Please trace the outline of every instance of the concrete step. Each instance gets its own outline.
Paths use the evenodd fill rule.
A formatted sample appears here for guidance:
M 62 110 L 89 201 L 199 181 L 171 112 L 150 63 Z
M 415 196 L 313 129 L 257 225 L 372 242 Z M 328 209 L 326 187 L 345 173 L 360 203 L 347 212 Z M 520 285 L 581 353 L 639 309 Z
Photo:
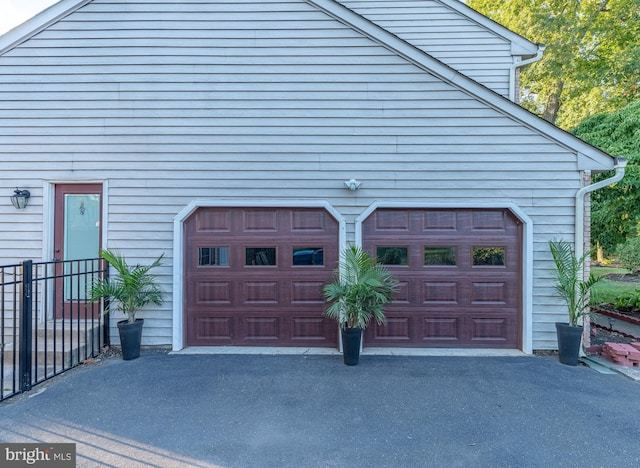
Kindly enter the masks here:
M 57 320 L 51 321 L 38 325 L 34 336 L 40 339 L 52 339 L 68 341 L 72 339 L 76 342 L 78 339 L 83 340 L 100 329 L 102 324 L 96 320 L 80 321 Z M 10 343 L 19 338 L 19 328 L 5 327 L 3 335 L 5 344 Z
M 91 348 L 99 351 L 102 328 L 95 323 L 92 329 L 90 322 L 83 324 L 74 323 L 74 328 L 70 329 L 66 323 L 64 330 L 58 322 L 55 328 L 39 328 L 32 342 L 32 354 L 35 364 L 39 365 L 52 364 L 55 359 L 56 367 L 69 367 L 77 364 L 79 360 L 84 359 L 85 353 L 91 353 Z M 12 366 L 18 359 L 19 343 L 13 341 L 13 330 L 8 336 L 6 332 L 2 348 L 2 359 L 5 366 Z

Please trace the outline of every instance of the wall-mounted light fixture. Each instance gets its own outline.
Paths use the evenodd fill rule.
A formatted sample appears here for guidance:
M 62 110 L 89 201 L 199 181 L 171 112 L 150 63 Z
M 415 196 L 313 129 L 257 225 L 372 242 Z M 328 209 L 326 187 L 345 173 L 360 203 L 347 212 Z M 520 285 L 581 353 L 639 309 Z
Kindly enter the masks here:
M 30 192 L 27 190 L 21 190 L 17 188 L 14 192 L 14 195 L 10 196 L 11 201 L 13 205 L 16 209 L 22 209 L 26 208 L 28 204 L 28 200 L 30 197 Z
M 362 182 L 355 179 L 351 179 L 349 180 L 344 182 L 344 184 L 345 188 L 351 191 L 356 191 L 360 189 L 362 185 Z

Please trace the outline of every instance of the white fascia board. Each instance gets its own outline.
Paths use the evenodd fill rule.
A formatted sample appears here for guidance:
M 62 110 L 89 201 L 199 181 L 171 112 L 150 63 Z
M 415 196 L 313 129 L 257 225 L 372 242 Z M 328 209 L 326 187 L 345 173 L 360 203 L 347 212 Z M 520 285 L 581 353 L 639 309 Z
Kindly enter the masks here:
M 511 55 L 526 58 L 536 55 L 539 46 L 480 13 L 467 5 L 460 0 L 434 0 L 445 6 L 465 16 L 470 20 L 499 36 L 503 38 L 511 44 Z
M 93 0 L 61 0 L 49 7 L 30 19 L 12 29 L 0 37 L 0 55 L 5 53 L 61 19 L 85 5 Z
M 594 147 L 539 117 L 441 62 L 369 20 L 351 10 L 334 0 L 304 0 L 337 20 L 363 34 L 387 49 L 425 71 L 455 86 L 461 91 L 478 100 L 509 118 L 554 141 L 577 155 L 585 156 L 580 163 L 581 169 L 599 171 L 614 169 L 614 157 Z
M 596 172 L 603 172 L 615 169 L 614 167 L 607 164 L 602 164 L 597 167 L 593 164 L 597 161 L 595 161 L 588 155 L 586 155 L 579 151 L 578 156 L 578 170 L 590 170 Z M 615 159 L 614 162 L 615 165 Z

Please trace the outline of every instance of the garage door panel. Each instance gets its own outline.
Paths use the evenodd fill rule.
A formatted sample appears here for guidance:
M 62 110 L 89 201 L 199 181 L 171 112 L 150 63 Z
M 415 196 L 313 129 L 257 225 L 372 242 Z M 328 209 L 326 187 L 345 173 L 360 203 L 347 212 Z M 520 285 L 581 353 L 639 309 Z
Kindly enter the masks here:
M 185 223 L 185 303 L 187 330 L 186 345 L 291 346 L 337 346 L 338 333 L 335 322 L 324 317 L 325 304 L 321 288 L 331 279 L 333 270 L 338 262 L 339 225 L 324 209 L 259 208 L 199 208 Z
M 232 224 L 231 209 L 211 209 L 213 210 L 201 211 L 195 214 L 195 219 L 192 226 L 194 233 L 220 233 L 231 232 L 232 228 Z
M 421 326 L 418 330 L 422 330 L 420 337 L 423 343 L 436 346 L 445 345 L 448 347 L 453 347 L 459 340 L 459 319 L 456 317 L 425 317 L 422 321 Z
M 269 340 L 270 341 L 279 341 L 278 331 L 282 328 L 278 326 L 278 317 L 246 317 L 243 319 L 245 334 L 244 339 L 250 341 L 254 341 L 258 340 L 263 341 Z
M 204 345 L 211 341 L 215 341 L 219 344 L 224 344 L 228 345 L 232 343 L 233 329 L 233 319 L 229 317 L 192 317 L 189 322 L 189 332 L 194 341 L 193 345 Z
M 410 334 L 413 328 L 412 325 L 413 318 L 410 316 L 395 316 L 387 319 L 386 323 L 379 325 L 375 324 L 376 340 L 381 341 L 387 340 L 400 341 L 404 340 L 408 342 L 411 339 Z
M 411 285 L 412 283 L 408 281 L 399 281 L 398 287 L 393 299 L 393 303 L 399 304 L 406 303 L 410 303 L 410 295 L 412 291 Z
M 315 232 L 322 232 L 325 230 L 326 216 L 321 211 L 315 210 L 299 210 L 291 212 L 291 231 L 297 235 L 304 234 L 312 234 Z
M 506 231 L 508 227 L 507 213 L 503 210 L 498 210 L 494 211 L 490 210 L 484 210 L 480 211 L 475 211 L 471 212 L 471 231 L 483 230 Z
M 423 213 L 422 231 L 448 231 L 446 235 L 450 235 L 454 233 L 458 230 L 458 213 L 451 211 L 439 210 L 437 211 L 428 211 Z
M 291 303 L 298 305 L 303 304 L 312 304 L 324 306 L 324 299 L 322 295 L 322 289 L 325 283 L 318 281 L 295 281 L 291 283 Z
M 493 316 L 479 316 L 475 313 L 469 313 L 469 315 L 444 313 L 440 315 L 436 311 L 423 319 L 420 338 L 424 343 L 428 343 L 432 346 L 445 346 L 468 347 L 489 345 L 502 347 L 510 345 L 514 338 L 509 331 L 513 328 L 512 318 L 504 314 Z
M 458 283 L 450 281 L 428 281 L 423 283 L 423 298 L 422 303 L 425 304 L 458 304 Z
M 521 224 L 508 210 L 498 209 L 377 209 L 363 224 L 363 246 L 388 267 L 402 285 L 397 298 L 385 308 L 390 325 L 372 325 L 365 335 L 365 346 L 417 346 L 494 347 L 518 347 L 520 339 L 519 330 L 521 319 L 521 263 L 522 241 Z M 400 331 L 399 323 L 408 324 L 409 330 Z
M 410 229 L 410 213 L 406 211 L 382 211 L 378 213 L 375 219 L 375 231 L 392 231 L 395 233 L 400 233 L 403 231 L 408 232 Z
M 318 317 L 292 317 L 292 340 L 300 342 L 310 340 L 316 342 L 322 342 L 326 341 L 326 335 L 335 332 L 336 325 L 334 321 L 327 322 L 324 318 Z
M 477 305 L 478 304 L 490 304 L 494 305 L 501 304 L 506 304 L 507 295 L 505 282 L 474 282 L 473 285 L 470 303 Z
M 471 317 L 470 322 L 472 326 L 471 331 L 471 340 L 476 342 L 479 341 L 507 342 L 509 338 L 508 333 L 509 317 Z
M 243 283 L 243 295 L 245 300 L 241 301 L 245 304 L 257 304 L 264 305 L 271 304 L 273 305 L 278 304 L 278 283 L 275 281 L 249 281 Z
M 194 283 L 195 289 L 194 293 L 195 297 L 195 303 L 199 305 L 206 304 L 230 304 L 231 302 L 232 286 L 230 282 L 226 281 L 219 282 L 199 281 Z
M 255 210 L 245 209 L 242 216 L 243 224 L 243 232 L 252 234 L 257 231 L 260 232 L 277 232 L 278 226 L 277 220 L 278 218 L 276 210 Z

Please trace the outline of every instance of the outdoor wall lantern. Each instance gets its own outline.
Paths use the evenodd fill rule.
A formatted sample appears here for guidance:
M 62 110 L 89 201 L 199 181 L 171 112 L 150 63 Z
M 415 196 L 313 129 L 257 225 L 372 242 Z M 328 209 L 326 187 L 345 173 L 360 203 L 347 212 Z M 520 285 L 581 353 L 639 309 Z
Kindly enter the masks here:
M 345 188 L 351 191 L 355 191 L 359 190 L 362 185 L 362 182 L 355 179 L 351 179 L 349 180 L 344 182 Z
M 27 190 L 21 190 L 17 188 L 14 192 L 14 195 L 10 196 L 11 201 L 13 205 L 16 209 L 22 209 L 26 208 L 28 204 L 28 200 L 30 197 L 30 192 Z

